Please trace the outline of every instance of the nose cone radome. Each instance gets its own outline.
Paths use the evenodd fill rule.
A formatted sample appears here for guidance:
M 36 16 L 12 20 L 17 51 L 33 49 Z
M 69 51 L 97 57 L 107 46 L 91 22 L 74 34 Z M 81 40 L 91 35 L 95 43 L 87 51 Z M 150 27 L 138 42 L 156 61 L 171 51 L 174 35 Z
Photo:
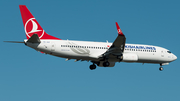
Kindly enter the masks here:
M 177 56 L 173 54 L 173 60 L 174 62 L 177 58 Z

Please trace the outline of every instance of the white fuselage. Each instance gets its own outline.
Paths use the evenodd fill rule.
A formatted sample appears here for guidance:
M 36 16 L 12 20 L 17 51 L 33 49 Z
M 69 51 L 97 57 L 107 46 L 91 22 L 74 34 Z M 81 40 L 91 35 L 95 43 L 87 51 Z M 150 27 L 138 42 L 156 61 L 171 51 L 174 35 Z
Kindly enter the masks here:
M 24 40 L 24 42 L 12 42 L 15 43 L 24 43 L 28 46 L 38 51 L 55 56 L 59 57 L 66 58 L 66 60 L 75 59 L 75 61 L 91 61 L 93 64 L 88 67 L 92 70 L 96 69 L 96 65 L 100 67 L 114 67 L 116 62 L 130 62 L 149 63 L 156 63 L 161 65 L 159 66 L 165 65 L 177 59 L 177 57 L 168 50 L 164 48 L 150 45 L 134 44 L 126 44 L 126 38 L 119 26 L 117 22 L 115 22 L 118 34 L 116 38 L 113 43 L 105 42 L 98 42 L 82 41 L 62 40 L 56 37 L 47 34 L 34 17 L 25 5 L 19 5 L 20 10 L 27 40 Z M 159 70 L 163 70 L 162 66 L 161 68 L 160 66 Z
M 26 45 L 38 51 L 44 52 L 44 53 L 60 57 L 70 59 L 82 60 L 93 61 L 100 61 L 99 58 L 100 56 L 101 58 L 102 54 L 106 52 L 112 44 L 113 43 L 103 42 L 98 42 L 80 41 L 60 40 L 41 40 L 41 43 L 30 43 L 26 42 L 28 40 L 25 40 L 25 41 Z M 168 50 L 164 48 L 156 46 L 149 45 L 135 44 L 125 44 L 125 48 L 123 54 L 123 58 L 122 62 L 133 62 L 148 63 L 152 63 L 165 64 L 173 61 L 177 59 L 177 57 Z M 111 57 L 109 57 L 108 61 L 111 62 L 120 62 L 118 58 L 114 58 L 113 56 Z

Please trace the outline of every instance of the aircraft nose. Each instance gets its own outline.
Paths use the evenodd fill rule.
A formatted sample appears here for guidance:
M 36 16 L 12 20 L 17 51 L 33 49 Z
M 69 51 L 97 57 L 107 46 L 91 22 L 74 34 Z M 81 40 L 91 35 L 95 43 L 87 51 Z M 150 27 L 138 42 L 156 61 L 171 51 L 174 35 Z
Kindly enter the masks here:
M 177 56 L 173 54 L 173 61 L 177 59 Z

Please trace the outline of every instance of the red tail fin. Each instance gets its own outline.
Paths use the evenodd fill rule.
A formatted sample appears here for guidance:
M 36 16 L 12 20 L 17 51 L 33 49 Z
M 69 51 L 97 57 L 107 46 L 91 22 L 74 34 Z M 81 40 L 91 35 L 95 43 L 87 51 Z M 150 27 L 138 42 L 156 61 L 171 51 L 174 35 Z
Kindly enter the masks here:
M 26 35 L 27 39 L 29 39 L 33 34 L 37 34 L 38 35 L 40 39 L 47 39 L 60 40 L 60 39 L 47 34 L 40 25 L 37 21 L 33 16 L 30 11 L 29 11 L 25 5 L 19 5 L 20 10 L 23 22 Z

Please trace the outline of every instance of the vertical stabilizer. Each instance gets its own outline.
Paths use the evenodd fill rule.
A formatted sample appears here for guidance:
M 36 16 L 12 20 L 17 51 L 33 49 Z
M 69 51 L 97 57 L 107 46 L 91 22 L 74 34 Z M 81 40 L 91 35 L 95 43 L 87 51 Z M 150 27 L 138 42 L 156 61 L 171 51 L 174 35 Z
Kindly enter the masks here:
M 25 33 L 28 40 L 33 34 L 37 34 L 40 40 L 41 39 L 48 39 L 55 40 L 59 40 L 61 39 L 52 36 L 46 33 L 34 17 L 25 5 L 19 5 L 20 10 L 22 18 L 25 31 Z

